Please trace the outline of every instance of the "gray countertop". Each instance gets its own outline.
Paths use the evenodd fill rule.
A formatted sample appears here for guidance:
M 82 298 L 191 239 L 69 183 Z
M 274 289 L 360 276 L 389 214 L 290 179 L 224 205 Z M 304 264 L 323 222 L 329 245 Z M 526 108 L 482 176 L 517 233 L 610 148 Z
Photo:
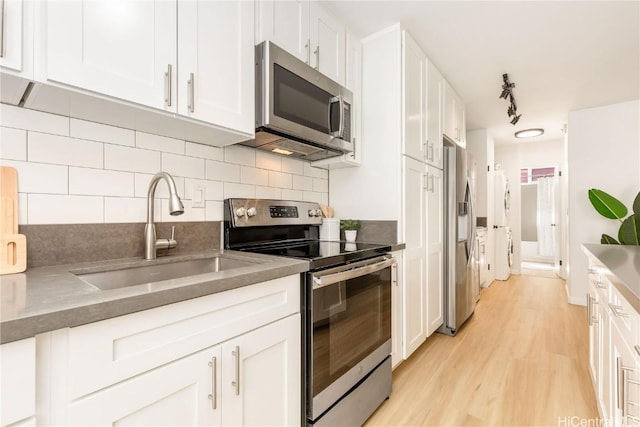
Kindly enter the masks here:
M 309 261 L 233 251 L 209 251 L 185 255 L 165 257 L 150 261 L 137 258 L 29 269 L 25 273 L 0 276 L 0 343 L 15 341 L 58 329 L 77 326 L 181 301 L 308 271 Z M 105 291 L 100 290 L 77 277 L 72 271 L 110 270 L 217 256 L 221 254 L 227 257 L 252 263 L 251 265 L 212 273 L 208 273 Z
M 601 268 L 601 273 L 605 275 L 609 280 L 621 293 L 636 310 L 640 313 L 640 246 L 618 245 L 582 244 L 583 250 L 590 258 L 594 264 Z

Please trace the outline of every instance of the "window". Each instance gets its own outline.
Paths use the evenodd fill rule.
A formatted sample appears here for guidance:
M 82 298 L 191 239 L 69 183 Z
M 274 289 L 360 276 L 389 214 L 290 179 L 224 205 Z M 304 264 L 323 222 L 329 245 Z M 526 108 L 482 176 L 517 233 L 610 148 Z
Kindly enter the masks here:
M 551 177 L 555 176 L 555 167 L 541 167 L 537 168 L 525 168 L 521 169 L 521 175 L 520 179 L 522 184 L 534 183 L 540 178 L 547 177 Z

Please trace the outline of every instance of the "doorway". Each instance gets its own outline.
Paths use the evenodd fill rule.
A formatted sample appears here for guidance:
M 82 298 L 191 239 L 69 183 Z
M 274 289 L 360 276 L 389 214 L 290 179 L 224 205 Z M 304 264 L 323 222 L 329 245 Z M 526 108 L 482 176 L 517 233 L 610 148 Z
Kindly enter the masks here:
M 557 222 L 559 208 L 557 167 L 553 166 L 522 168 L 520 177 L 521 191 L 521 266 L 523 273 L 528 271 L 534 274 L 555 277 L 558 271 L 559 257 L 559 240 Z

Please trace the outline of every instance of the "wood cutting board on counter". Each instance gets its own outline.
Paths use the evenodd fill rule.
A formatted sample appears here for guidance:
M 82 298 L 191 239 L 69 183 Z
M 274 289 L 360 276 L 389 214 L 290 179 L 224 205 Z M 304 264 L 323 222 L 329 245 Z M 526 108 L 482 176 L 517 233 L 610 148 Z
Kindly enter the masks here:
M 2 166 L 0 169 L 0 213 L 1 217 L 0 226 L 0 275 L 19 273 L 26 270 L 26 256 L 27 252 L 26 237 L 19 233 L 18 220 L 18 178 L 17 169 L 10 167 Z

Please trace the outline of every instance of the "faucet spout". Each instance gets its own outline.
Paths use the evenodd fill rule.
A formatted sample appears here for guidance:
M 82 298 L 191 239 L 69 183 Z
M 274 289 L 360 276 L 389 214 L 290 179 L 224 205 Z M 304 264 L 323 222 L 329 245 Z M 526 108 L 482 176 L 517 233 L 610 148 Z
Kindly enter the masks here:
M 158 244 L 154 221 L 154 200 L 156 188 L 160 180 L 165 180 L 169 189 L 169 207 L 170 215 L 175 216 L 180 215 L 184 213 L 184 206 L 177 192 L 175 182 L 171 175 L 162 171 L 155 174 L 149 185 L 147 197 L 147 222 L 145 228 L 145 260 L 156 259 Z M 161 246 L 169 248 L 175 247 L 176 243 L 172 235 L 172 239 L 163 239 Z

